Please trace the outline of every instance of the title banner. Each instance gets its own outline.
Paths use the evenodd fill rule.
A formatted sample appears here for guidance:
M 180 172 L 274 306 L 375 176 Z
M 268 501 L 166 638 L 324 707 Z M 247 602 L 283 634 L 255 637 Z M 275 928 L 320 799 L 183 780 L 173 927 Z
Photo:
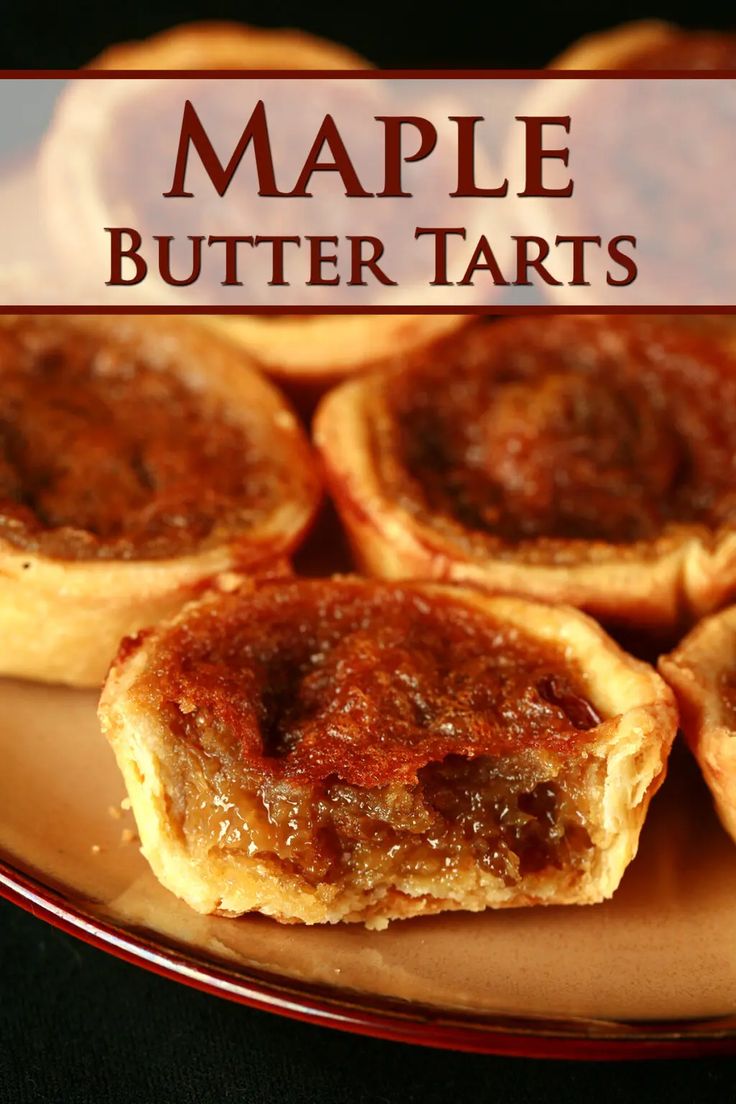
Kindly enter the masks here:
M 680 78 L 584 77 L 560 73 L 544 77 L 397 77 L 273 74 L 88 76 L 0 81 L 0 306 L 245 310 L 486 309 L 548 305 L 558 307 L 731 307 L 736 301 L 736 80 L 693 75 Z

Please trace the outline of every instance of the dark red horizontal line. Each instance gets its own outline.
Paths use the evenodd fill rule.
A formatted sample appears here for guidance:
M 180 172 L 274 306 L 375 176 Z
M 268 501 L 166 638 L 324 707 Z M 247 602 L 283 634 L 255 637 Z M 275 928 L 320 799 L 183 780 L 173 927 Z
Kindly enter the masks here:
M 137 315 L 226 315 L 230 316 L 288 314 L 295 315 L 402 315 L 465 314 L 469 315 L 594 314 L 628 315 L 635 314 L 667 315 L 672 314 L 713 314 L 736 315 L 736 305 L 684 305 L 574 306 L 549 304 L 465 306 L 438 305 L 434 306 L 324 306 L 316 307 L 285 305 L 274 306 L 240 306 L 236 307 L 199 305 L 182 306 L 64 305 L 0 305 L 0 315 L 40 314 Z
M 543 69 L 384 69 L 321 70 L 317 69 L 195 69 L 90 69 L 0 69 L 0 79 L 30 80 L 39 79 L 127 79 L 213 77 L 230 80 L 243 79 L 352 79 L 361 80 L 410 79 L 421 80 L 444 79 L 534 79 L 567 80 L 582 78 L 598 80 L 617 79 L 665 80 L 669 79 L 704 80 L 736 80 L 736 70 L 619 70 L 585 69 L 565 70 Z

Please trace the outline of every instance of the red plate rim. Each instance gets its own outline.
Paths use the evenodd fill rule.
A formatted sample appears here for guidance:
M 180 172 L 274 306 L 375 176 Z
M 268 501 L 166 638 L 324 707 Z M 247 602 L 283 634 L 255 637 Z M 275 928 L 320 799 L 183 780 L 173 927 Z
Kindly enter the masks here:
M 713 1020 L 628 1022 L 580 1019 L 552 1020 L 537 1017 L 475 1016 L 387 998 L 376 998 L 334 987 L 302 984 L 283 976 L 252 970 L 241 972 L 219 967 L 182 948 L 158 943 L 141 931 L 126 930 L 87 912 L 39 879 L 17 869 L 10 861 L 0 859 L 0 895 L 38 918 L 92 946 L 133 964 L 206 993 L 297 1020 L 387 1040 L 461 1051 L 519 1057 L 594 1060 L 664 1058 L 736 1053 L 736 1016 Z

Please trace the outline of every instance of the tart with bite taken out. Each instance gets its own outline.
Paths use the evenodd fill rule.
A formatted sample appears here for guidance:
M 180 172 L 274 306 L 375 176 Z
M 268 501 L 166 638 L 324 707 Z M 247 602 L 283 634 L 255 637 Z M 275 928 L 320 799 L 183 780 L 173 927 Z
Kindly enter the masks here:
M 315 436 L 325 462 L 328 482 L 360 563 L 373 575 L 389 578 L 422 577 L 473 584 L 492 592 L 518 593 L 577 606 L 615 626 L 666 634 L 725 603 L 736 588 L 736 366 L 732 348 L 717 328 L 650 317 L 560 316 L 507 320 L 466 332 L 400 372 L 379 373 L 343 384 L 324 399 L 316 417 Z
M 122 636 L 174 612 L 209 584 L 233 585 L 233 573 L 280 571 L 312 519 L 320 497 L 319 480 L 308 443 L 285 401 L 231 345 L 177 319 L 31 315 L 0 318 L 0 674 L 80 685 L 100 685 Z
M 671 693 L 652 669 L 624 653 L 591 619 L 571 609 L 429 583 L 390 584 L 352 577 L 248 582 L 231 594 L 208 594 L 168 622 L 125 642 L 104 687 L 98 713 L 127 784 L 145 855 L 162 884 L 198 911 L 237 915 L 255 910 L 284 922 L 360 921 L 379 929 L 393 919 L 460 909 L 597 902 L 612 895 L 636 849 L 649 801 L 662 780 L 677 718 Z

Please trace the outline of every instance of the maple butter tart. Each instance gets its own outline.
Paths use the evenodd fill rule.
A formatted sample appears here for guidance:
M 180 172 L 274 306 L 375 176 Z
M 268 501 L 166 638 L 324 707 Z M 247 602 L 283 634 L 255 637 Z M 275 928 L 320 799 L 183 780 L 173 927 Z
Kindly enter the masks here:
M 386 583 L 352 576 L 327 579 L 246 580 L 234 593 L 209 592 L 170 620 L 125 642 L 110 672 L 100 703 L 100 720 L 124 775 L 145 854 L 160 882 L 199 911 L 237 915 L 255 910 L 285 922 L 361 921 L 379 929 L 393 919 L 459 909 L 596 902 L 612 894 L 635 850 L 650 798 L 662 780 L 677 718 L 671 693 L 651 668 L 623 653 L 595 622 L 573 609 L 431 583 Z

